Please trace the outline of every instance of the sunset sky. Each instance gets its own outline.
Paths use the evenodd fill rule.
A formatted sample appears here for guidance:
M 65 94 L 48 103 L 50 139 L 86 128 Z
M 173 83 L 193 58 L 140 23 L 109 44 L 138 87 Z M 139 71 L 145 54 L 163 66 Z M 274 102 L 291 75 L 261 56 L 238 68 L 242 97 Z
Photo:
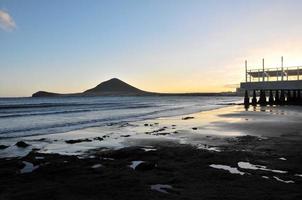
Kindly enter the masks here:
M 214 92 L 234 90 L 234 86 L 244 79 L 244 59 L 248 60 L 250 66 L 256 67 L 261 65 L 261 59 L 266 58 L 265 63 L 271 67 L 280 66 L 280 57 L 284 56 L 285 66 L 302 65 L 302 0 L 189 0 L 51 0 L 0 0 L 0 96 L 28 96 L 39 90 L 65 93 L 82 91 L 95 86 L 101 82 L 114 77 L 119 78 L 143 90 L 159 92 Z

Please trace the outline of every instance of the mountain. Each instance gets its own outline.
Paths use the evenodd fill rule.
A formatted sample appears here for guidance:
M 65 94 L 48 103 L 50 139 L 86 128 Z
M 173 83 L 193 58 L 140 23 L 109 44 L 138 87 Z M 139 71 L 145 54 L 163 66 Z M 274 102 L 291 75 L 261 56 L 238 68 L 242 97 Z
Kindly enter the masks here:
M 35 93 L 31 96 L 34 97 L 52 97 L 59 96 L 62 94 L 48 92 L 44 91 L 39 91 Z
M 235 93 L 230 94 L 224 93 L 157 93 L 144 91 L 130 85 L 116 78 L 114 78 L 107 81 L 101 83 L 95 87 L 87 90 L 81 93 L 63 94 L 49 92 L 43 91 L 39 91 L 33 94 L 32 97 L 69 97 L 76 96 L 74 97 L 80 96 L 78 97 L 89 96 L 145 96 L 150 95 L 165 96 L 235 96 Z
M 143 91 L 124 82 L 116 78 L 114 78 L 107 81 L 101 83 L 95 87 L 91 89 L 85 91 L 83 94 L 88 95 L 113 95 L 117 94 L 122 95 L 134 95 L 147 94 L 148 92 Z
M 149 95 L 154 93 L 152 93 L 141 90 L 126 83 L 116 78 L 113 78 L 109 80 L 101 83 L 95 87 L 87 90 L 81 93 L 66 94 L 62 94 L 43 91 L 40 91 L 33 94 L 32 97 L 47 97 L 66 96 L 125 96 L 130 95 L 128 96 L 135 95 Z

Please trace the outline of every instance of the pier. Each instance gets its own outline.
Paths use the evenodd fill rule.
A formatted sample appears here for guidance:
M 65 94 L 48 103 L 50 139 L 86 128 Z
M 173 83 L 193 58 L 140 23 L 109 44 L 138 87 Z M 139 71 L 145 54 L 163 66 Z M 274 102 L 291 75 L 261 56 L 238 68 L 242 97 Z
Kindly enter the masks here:
M 247 62 L 245 60 L 245 82 L 240 83 L 240 89 L 245 91 L 244 104 L 247 105 L 286 105 L 302 105 L 302 99 L 301 95 L 302 87 L 302 66 L 286 67 L 283 66 L 283 57 L 281 57 L 281 62 L 280 67 L 271 68 L 265 67 L 265 62 L 262 58 L 262 67 L 255 69 L 249 69 Z

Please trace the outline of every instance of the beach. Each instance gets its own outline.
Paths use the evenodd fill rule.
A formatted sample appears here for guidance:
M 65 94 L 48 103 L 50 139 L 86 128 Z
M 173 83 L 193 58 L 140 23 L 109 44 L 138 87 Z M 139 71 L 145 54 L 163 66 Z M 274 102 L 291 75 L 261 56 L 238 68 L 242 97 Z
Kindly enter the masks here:
M 232 105 L 196 113 L 114 124 L 110 124 L 100 127 L 94 127 L 57 134 L 32 136 L 2 140 L 2 157 L 0 161 L 0 199 L 177 199 L 300 199 L 302 195 L 300 188 L 302 183 L 302 136 L 301 131 L 302 107 L 293 106 L 251 107 L 246 111 L 242 105 Z M 21 141 L 30 146 L 24 147 L 18 147 L 14 144 Z M 18 152 L 18 155 L 12 155 L 12 152 Z
M 102 0 L 79 1 L 63 0 L 55 1 L 29 0 L 25 1 L 9 0 L 0 0 L 0 200 L 302 200 L 302 36 L 302 0 L 275 1 L 233 0 L 224 1 L 202 0 L 153 1 L 125 0 L 108 1 Z

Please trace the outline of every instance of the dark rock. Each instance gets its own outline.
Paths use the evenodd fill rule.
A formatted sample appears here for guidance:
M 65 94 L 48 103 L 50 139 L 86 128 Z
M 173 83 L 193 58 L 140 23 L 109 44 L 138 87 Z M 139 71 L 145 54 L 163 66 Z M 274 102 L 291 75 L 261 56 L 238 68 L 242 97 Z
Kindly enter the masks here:
M 100 141 L 104 140 L 104 137 L 95 137 L 94 140 L 99 140 Z
M 167 135 L 171 134 L 172 133 L 166 132 L 162 132 L 160 133 L 155 133 L 152 135 L 164 135 L 162 136 Z
M 182 118 L 182 120 L 185 120 L 194 119 L 194 117 L 186 117 Z
M 72 144 L 84 142 L 91 142 L 91 140 L 89 139 L 78 139 L 76 140 L 66 140 L 65 142 L 68 144 Z
M 156 166 L 157 165 L 153 162 L 152 162 L 147 161 L 143 162 L 136 166 L 135 170 L 140 171 L 146 171 L 154 169 Z
M 199 128 L 194 127 L 191 129 L 196 130 Z
M 165 128 L 161 128 L 159 129 L 154 131 L 154 132 L 158 132 L 165 131 Z
M 31 146 L 23 141 L 20 141 L 15 144 L 17 147 L 25 148 L 29 146 Z
M 4 145 L 0 145 L 0 150 L 3 149 L 5 149 L 9 147 L 9 146 Z
M 121 135 L 121 137 L 130 137 L 130 135 Z
M 150 124 L 144 124 L 144 126 L 148 126 Z

